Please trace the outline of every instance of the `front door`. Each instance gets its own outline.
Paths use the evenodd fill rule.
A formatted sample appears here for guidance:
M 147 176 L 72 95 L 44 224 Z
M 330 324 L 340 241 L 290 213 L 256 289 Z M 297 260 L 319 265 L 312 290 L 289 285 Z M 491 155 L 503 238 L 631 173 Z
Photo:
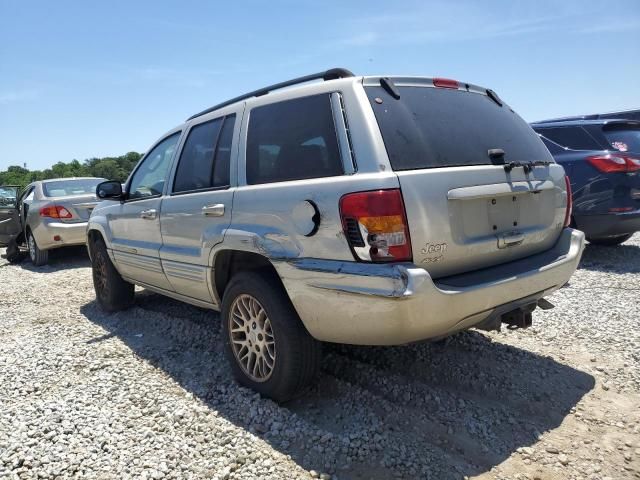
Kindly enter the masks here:
M 234 137 L 235 115 L 229 115 L 192 125 L 179 158 L 173 183 L 163 201 L 161 211 L 161 229 L 163 244 L 160 254 L 163 269 L 174 290 L 183 295 L 209 302 L 213 301 L 209 288 L 211 268 L 209 264 L 209 255 L 213 246 L 222 241 L 226 228 L 230 225 L 233 194 L 230 177 L 231 154 Z
M 0 186 L 0 247 L 6 246 L 11 238 L 17 236 L 21 230 L 21 224 L 17 206 L 18 191 L 20 187 L 14 186 Z
M 162 197 L 173 157 L 181 132 L 177 132 L 160 141 L 144 158 L 135 171 L 128 184 L 125 201 L 109 212 L 108 219 L 112 237 L 111 241 L 115 262 L 120 273 L 124 276 L 138 283 L 145 284 L 168 290 L 173 290 L 164 273 L 159 258 L 159 251 L 162 244 L 160 229 L 160 214 Z

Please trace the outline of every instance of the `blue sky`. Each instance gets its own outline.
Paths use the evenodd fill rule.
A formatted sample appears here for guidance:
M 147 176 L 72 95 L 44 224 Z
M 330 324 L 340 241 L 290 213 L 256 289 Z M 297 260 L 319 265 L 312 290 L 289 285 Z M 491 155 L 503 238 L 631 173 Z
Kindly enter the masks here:
M 346 1 L 306 2 L 301 0 L 230 2 L 196 1 L 24 1 L 0 0 L 0 170 L 26 161 L 30 168 L 45 168 L 57 162 L 145 150 L 160 135 L 196 112 L 229 97 L 272 83 L 335 66 L 347 67 L 358 74 L 405 74 L 448 77 L 491 87 L 528 121 L 549 117 L 640 107 L 640 0 L 490 1 Z

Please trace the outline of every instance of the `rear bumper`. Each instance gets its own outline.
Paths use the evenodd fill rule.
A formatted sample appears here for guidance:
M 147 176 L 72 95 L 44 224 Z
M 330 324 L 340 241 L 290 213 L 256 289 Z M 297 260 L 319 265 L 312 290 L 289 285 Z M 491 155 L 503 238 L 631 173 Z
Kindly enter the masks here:
M 628 213 L 615 213 L 600 215 L 574 215 L 576 225 L 580 230 L 584 231 L 587 237 L 603 237 L 628 234 L 640 231 L 640 210 L 636 210 Z
M 57 221 L 44 221 L 31 229 L 38 246 L 41 250 L 46 250 L 66 246 L 79 245 L 86 244 L 86 238 L 87 222 L 69 223 L 65 223 Z M 55 236 L 59 236 L 61 240 L 54 240 Z
M 564 229 L 557 243 L 551 250 L 503 265 L 433 281 L 426 270 L 410 264 L 376 265 L 359 263 L 308 259 L 275 264 L 292 301 L 304 324 L 312 336 L 319 340 L 331 342 L 367 345 L 391 345 L 408 343 L 442 336 L 477 325 L 488 318 L 533 302 L 565 284 L 577 268 L 584 246 L 584 233 L 571 229 Z

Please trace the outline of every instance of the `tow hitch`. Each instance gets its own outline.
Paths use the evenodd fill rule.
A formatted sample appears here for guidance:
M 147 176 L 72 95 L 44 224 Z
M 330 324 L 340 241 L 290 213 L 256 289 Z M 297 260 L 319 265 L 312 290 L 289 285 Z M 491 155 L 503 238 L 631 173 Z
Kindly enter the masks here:
M 508 329 L 529 328 L 532 323 L 532 312 L 537 308 L 538 304 L 536 303 L 530 303 L 502 315 L 501 319 L 502 323 L 506 324 Z
M 507 325 L 507 329 L 529 328 L 532 323 L 532 313 L 538 306 L 543 310 L 549 310 L 555 307 L 553 304 L 544 298 L 540 298 L 537 302 L 530 303 L 501 315 L 501 322 Z
M 508 329 L 529 328 L 532 324 L 532 312 L 538 307 L 543 310 L 548 310 L 554 308 L 553 304 L 547 300 L 541 299 L 524 305 L 520 307 L 502 314 L 490 316 L 481 323 L 475 326 L 475 328 L 488 331 L 500 331 L 501 325 L 506 324 Z

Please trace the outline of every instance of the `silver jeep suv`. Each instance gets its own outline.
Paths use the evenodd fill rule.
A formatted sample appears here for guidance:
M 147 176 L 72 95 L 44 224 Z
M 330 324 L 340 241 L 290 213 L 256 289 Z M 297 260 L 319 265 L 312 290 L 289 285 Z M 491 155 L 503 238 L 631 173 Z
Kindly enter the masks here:
M 280 402 L 289 399 L 312 380 L 321 361 L 321 342 L 373 345 L 395 345 L 442 337 L 473 327 L 497 330 L 502 322 L 514 327 L 528 327 L 533 309 L 553 307 L 542 298 L 566 283 L 578 265 L 584 243 L 583 233 L 568 228 L 571 207 L 565 174 L 530 127 L 491 90 L 447 79 L 415 77 L 356 77 L 347 70 L 335 69 L 254 91 L 201 112 L 164 135 L 140 161 L 125 185 L 109 181 L 98 186 L 97 195 L 105 200 L 94 209 L 87 228 L 97 302 L 109 312 L 132 305 L 135 284 L 197 306 L 221 311 L 223 339 L 232 370 L 240 383 Z

